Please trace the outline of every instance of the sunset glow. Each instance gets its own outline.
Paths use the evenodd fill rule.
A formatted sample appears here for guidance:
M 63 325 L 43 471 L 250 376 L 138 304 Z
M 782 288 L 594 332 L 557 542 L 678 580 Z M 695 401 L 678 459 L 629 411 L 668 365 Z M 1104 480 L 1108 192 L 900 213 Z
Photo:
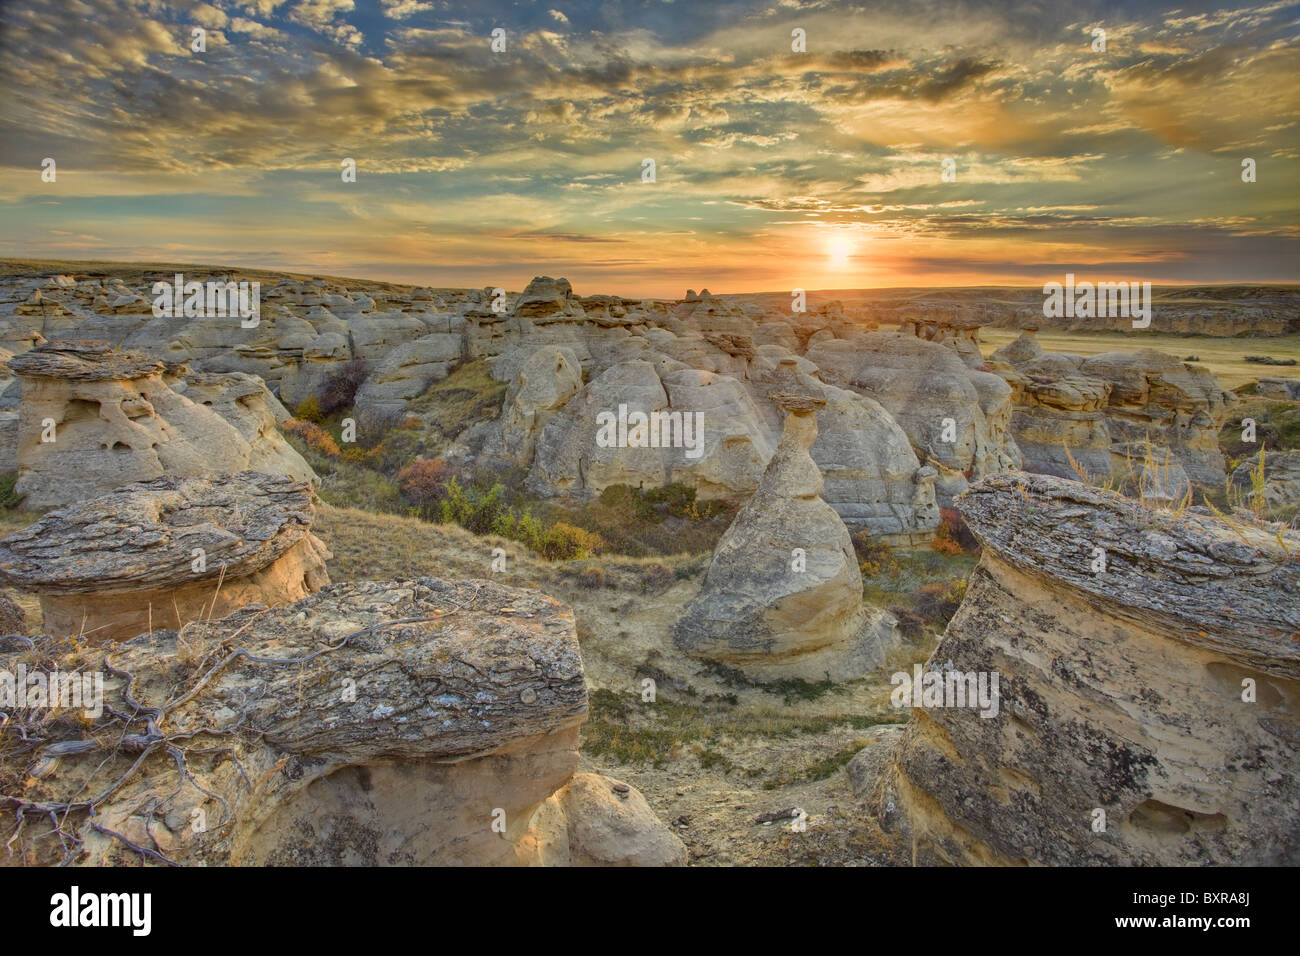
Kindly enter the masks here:
M 700 285 L 722 292 L 865 283 L 881 286 L 1036 283 L 1073 271 L 1165 282 L 1296 281 L 1300 244 L 1293 212 L 1300 189 L 1300 122 L 1294 9 L 1279 3 L 1225 12 L 1204 3 L 1156 12 L 1148 5 L 973 3 L 955 7 L 917 3 L 566 4 L 563 9 L 485 1 L 454 17 L 434 4 L 218 0 L 183 11 L 145 0 L 114 0 L 87 10 L 74 0 L 21 1 L 0 8 L 0 77 L 22 93 L 0 106 L 0 256 L 206 262 L 454 285 L 522 287 L 533 274 L 567 275 L 578 289 L 675 296 Z M 193 25 L 206 28 L 207 52 L 189 50 Z M 489 49 L 491 31 L 508 25 L 505 51 Z M 57 182 L 41 180 L 42 159 L 57 160 Z M 793 28 L 806 30 L 807 52 L 792 52 Z M 1106 27 L 1107 50 L 1093 51 L 1092 30 Z M 1243 160 L 1257 163 L 1257 181 L 1242 182 Z M 356 161 L 356 182 L 339 177 L 345 159 Z M 643 178 L 645 158 L 655 161 L 653 182 Z

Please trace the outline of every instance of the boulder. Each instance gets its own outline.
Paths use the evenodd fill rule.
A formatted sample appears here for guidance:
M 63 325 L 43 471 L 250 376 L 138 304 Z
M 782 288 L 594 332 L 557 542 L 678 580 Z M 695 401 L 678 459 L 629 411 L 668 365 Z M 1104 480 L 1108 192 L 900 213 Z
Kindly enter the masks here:
M 5 811 L 32 814 L 58 806 L 61 832 L 28 832 L 7 863 L 242 865 L 664 865 L 684 862 L 682 845 L 648 810 L 636 790 L 606 778 L 574 774 L 588 695 L 571 611 L 542 594 L 485 580 L 418 579 L 333 585 L 284 608 L 248 607 L 226 618 L 140 636 L 113 649 L 101 716 L 44 725 L 39 748 L 5 751 L 0 770 L 30 780 L 20 797 L 0 796 Z M 44 648 L 0 651 L 0 668 L 37 667 Z
M 516 301 L 512 312 L 514 316 L 534 320 L 551 321 L 580 318 L 585 314 L 580 301 L 575 295 L 568 280 L 563 278 L 557 279 L 547 276 L 540 276 L 532 279 Z
M 25 495 L 27 507 L 48 508 L 80 500 L 129 483 L 166 475 L 189 476 L 245 470 L 253 451 L 237 429 L 212 410 L 174 392 L 163 380 L 164 364 L 134 352 L 117 352 L 102 343 L 47 343 L 13 358 L 8 365 L 21 381 L 22 395 L 19 418 L 17 491 Z
M 957 505 L 984 549 L 963 601 L 929 663 L 941 690 L 918 707 L 873 793 L 873 806 L 886 830 L 899 836 L 917 863 L 1144 866 L 1300 864 L 1296 759 L 1300 689 L 1300 536 L 1240 519 L 1230 524 L 1208 515 L 1153 509 L 1109 491 L 1050 476 L 1015 473 L 989 477 L 966 492 Z M 992 715 L 942 691 L 980 674 L 989 679 L 997 700 Z
M 897 332 L 872 332 L 851 339 L 824 342 L 810 349 L 807 357 L 818 366 L 823 381 L 860 392 L 876 401 L 889 412 L 907 435 L 922 464 L 935 463 L 939 471 L 935 491 L 940 504 L 946 505 L 966 487 L 967 481 L 1020 465 L 1020 452 L 1007 429 L 1011 416 L 1011 390 L 1001 391 L 988 380 L 989 376 L 968 367 L 956 352 L 936 342 Z
M 293 602 L 329 582 L 324 563 L 329 554 L 310 529 L 314 513 L 308 484 L 280 476 L 245 472 L 208 478 L 166 477 L 125 486 L 114 492 L 53 511 L 0 542 L 0 579 L 40 596 L 45 633 L 66 637 L 73 634 L 95 645 L 222 615 L 250 603 L 269 605 Z
M 687 865 L 687 850 L 681 840 L 659 821 L 641 794 L 627 783 L 591 773 L 579 773 L 546 801 L 535 815 L 532 830 L 542 849 L 543 862 L 547 865 L 592 866 L 600 867 L 621 866 L 658 867 Z
M 286 476 L 295 480 L 307 482 L 314 488 L 319 486 L 319 478 L 311 467 L 285 439 L 277 425 L 291 416 L 260 378 L 243 373 L 214 373 L 188 372 L 172 387 L 196 404 L 210 408 L 238 430 L 250 448 L 247 470 Z
M 537 437 L 542 429 L 582 388 L 581 366 L 571 349 L 547 346 L 533 352 L 514 375 L 504 402 L 501 420 L 505 454 L 520 465 L 532 464 Z
M 922 469 L 903 430 L 879 403 L 861 394 L 827 385 L 824 389 L 827 404 L 817 412 L 818 435 L 809 453 L 824 475 L 823 497 L 851 530 L 866 529 L 873 538 L 892 545 L 915 545 L 931 539 L 941 520 L 934 493 L 935 468 Z

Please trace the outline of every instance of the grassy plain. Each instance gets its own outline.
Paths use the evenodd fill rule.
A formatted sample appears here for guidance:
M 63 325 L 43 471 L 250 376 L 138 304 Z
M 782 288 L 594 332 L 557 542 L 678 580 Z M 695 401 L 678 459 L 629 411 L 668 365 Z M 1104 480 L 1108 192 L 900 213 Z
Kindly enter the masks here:
M 1147 331 L 1086 333 L 1039 330 L 1037 336 L 1045 351 L 1092 355 L 1113 351 L 1132 352 L 1142 348 L 1152 348 L 1187 360 L 1189 356 L 1196 356 L 1196 364 L 1213 372 L 1225 388 L 1233 389 L 1262 377 L 1280 377 L 1300 380 L 1300 334 L 1270 337 L 1230 338 L 1181 335 Z M 1013 341 L 1021 334 L 1019 330 L 984 327 L 980 333 L 981 351 L 987 356 Z M 1265 356 L 1276 359 L 1297 359 L 1296 366 L 1277 366 L 1245 362 L 1247 355 Z

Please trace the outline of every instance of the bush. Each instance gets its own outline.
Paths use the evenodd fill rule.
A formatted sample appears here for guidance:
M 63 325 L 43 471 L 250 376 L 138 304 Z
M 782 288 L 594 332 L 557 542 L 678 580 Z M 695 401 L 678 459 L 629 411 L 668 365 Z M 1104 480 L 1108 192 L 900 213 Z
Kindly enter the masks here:
M 851 538 L 859 563 L 860 570 L 864 577 L 871 578 L 877 576 L 892 561 L 892 551 L 889 546 L 872 537 L 867 529 L 863 529 L 853 534 Z
M 324 382 L 318 406 L 325 416 L 344 409 L 350 409 L 354 405 L 356 393 L 369 375 L 369 364 L 363 359 L 353 359 L 338 364 L 336 370 L 329 375 Z
M 403 410 L 382 407 L 375 408 L 368 407 L 364 410 L 356 412 L 355 417 L 357 425 L 358 443 L 367 448 L 376 447 L 383 443 L 390 432 L 402 426 L 407 417 Z
M 17 473 L 0 474 L 0 509 L 12 509 L 19 506 L 25 495 L 16 493 L 14 489 L 18 478 Z
M 637 488 L 624 484 L 611 485 L 602 490 L 598 500 L 601 507 L 628 512 L 638 520 L 645 522 L 674 518 L 700 522 L 709 520 L 723 511 L 723 506 L 717 502 L 698 502 L 696 489 L 681 483 L 672 483 L 648 489 Z
M 457 479 L 453 477 L 446 483 L 444 496 L 440 502 L 440 514 L 442 522 L 457 524 L 473 533 L 481 535 L 493 532 L 506 507 L 502 500 L 503 486 L 496 484 L 485 494 L 474 488 L 463 488 Z
M 646 566 L 642 571 L 640 576 L 642 592 L 647 593 L 662 591 L 676 582 L 676 576 L 673 571 L 661 564 L 656 563 Z
M 345 461 L 370 468 L 377 471 L 382 455 L 382 445 L 369 450 L 355 445 L 350 445 L 342 451 L 342 457 Z
M 542 557 L 548 560 L 570 560 L 588 556 L 604 548 L 604 543 L 600 536 L 563 522 L 557 522 L 525 543 Z
M 922 620 L 943 628 L 955 613 L 964 598 L 967 584 L 966 579 L 962 578 L 950 584 L 938 582 L 923 585 L 917 590 L 913 604 L 915 612 Z
M 950 508 L 940 508 L 941 522 L 936 534 L 934 545 L 935 550 L 943 554 L 955 555 L 965 552 L 975 553 L 980 549 L 978 540 L 966 525 L 959 512 Z
M 311 451 L 330 459 L 339 459 L 341 452 L 333 437 L 316 423 L 295 418 L 284 421 L 281 425 L 282 430 L 287 434 L 295 436 L 301 439 Z
M 423 511 L 429 509 L 444 496 L 447 483 L 451 478 L 451 471 L 443 460 L 439 458 L 417 460 L 399 471 L 396 480 L 404 499 Z M 374 452 L 382 452 L 378 447 Z
M 314 396 L 310 396 L 298 404 L 294 412 L 295 419 L 319 425 L 325 421 L 325 415 L 321 407 L 320 401 Z
M 596 589 L 605 587 L 607 582 L 605 571 L 598 567 L 590 567 L 581 569 L 577 576 L 577 583 L 582 587 L 589 589 Z

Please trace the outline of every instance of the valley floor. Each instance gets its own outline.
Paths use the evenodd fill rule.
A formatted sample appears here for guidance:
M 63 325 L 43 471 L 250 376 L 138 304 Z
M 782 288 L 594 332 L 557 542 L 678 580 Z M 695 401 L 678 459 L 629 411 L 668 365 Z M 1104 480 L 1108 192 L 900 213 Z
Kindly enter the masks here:
M 670 626 L 697 589 L 702 565 L 697 555 L 642 560 L 612 556 L 565 563 L 539 561 L 512 541 L 475 536 L 455 526 L 326 505 L 315 528 L 334 554 L 330 567 L 332 580 L 437 575 L 456 577 L 489 577 L 493 547 L 507 550 L 507 572 L 492 576 L 506 584 L 537 588 L 573 605 L 590 695 L 590 713 L 583 730 L 582 769 L 621 779 L 640 790 L 656 813 L 684 839 L 695 865 L 880 865 L 891 861 L 872 816 L 854 795 L 843 767 L 863 747 L 880 748 L 882 758 L 906 717 L 889 706 L 889 673 L 928 658 L 935 636 L 905 646 L 882 672 L 846 685 L 788 683 L 763 687 L 686 659 L 671 645 Z M 794 833 L 791 819 L 757 824 L 755 816 L 794 807 L 808 812 L 807 830 Z M 583 570 L 599 566 L 604 572 L 604 586 L 585 586 Z M 654 680 L 654 702 L 643 700 L 646 679 Z M 647 568 L 673 570 L 670 583 Z

